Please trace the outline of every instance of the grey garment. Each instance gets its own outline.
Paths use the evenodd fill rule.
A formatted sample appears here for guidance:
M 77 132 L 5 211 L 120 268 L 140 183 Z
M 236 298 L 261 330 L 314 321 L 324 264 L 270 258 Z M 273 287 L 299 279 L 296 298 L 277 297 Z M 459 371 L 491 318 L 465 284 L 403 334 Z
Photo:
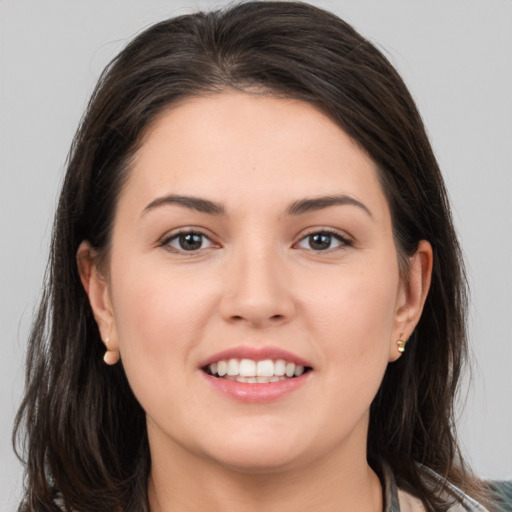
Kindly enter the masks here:
M 387 465 L 383 465 L 382 470 L 384 493 L 384 512 L 418 512 L 425 509 L 416 498 L 403 491 L 398 488 L 394 475 L 391 470 Z M 461 490 L 444 479 L 429 468 L 423 467 L 425 473 L 434 483 L 442 483 L 446 490 L 448 490 L 451 496 L 447 494 L 447 501 L 453 502 L 445 512 L 489 512 L 488 510 Z
M 393 474 L 390 469 L 387 465 L 382 465 L 382 483 L 384 491 L 384 506 L 383 508 L 384 512 L 401 512 L 400 507 L 398 493 L 398 488 Z
M 418 500 L 404 491 L 398 488 L 394 475 L 390 468 L 386 464 L 382 464 L 381 469 L 382 484 L 384 491 L 384 512 L 417 512 L 425 510 Z M 489 512 L 488 510 L 458 488 L 448 482 L 436 473 L 428 468 L 424 467 L 425 472 L 435 482 L 441 482 L 452 492 L 451 501 L 456 497 L 459 500 L 452 504 L 445 512 Z M 512 481 L 505 481 L 501 482 L 491 482 L 489 485 L 495 499 L 496 510 L 503 512 L 512 512 Z M 55 502 L 63 512 L 66 510 L 61 496 L 56 498 Z

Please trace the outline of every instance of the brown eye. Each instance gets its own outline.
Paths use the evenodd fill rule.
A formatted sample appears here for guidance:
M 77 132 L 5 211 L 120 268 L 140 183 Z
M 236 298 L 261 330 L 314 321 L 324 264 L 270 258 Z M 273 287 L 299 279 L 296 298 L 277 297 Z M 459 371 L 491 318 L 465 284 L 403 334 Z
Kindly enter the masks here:
M 308 235 L 299 242 L 298 247 L 315 251 L 324 251 L 344 246 L 350 245 L 348 241 L 338 234 L 329 232 L 316 232 Z
M 173 250 L 177 251 L 192 252 L 211 247 L 212 243 L 208 237 L 201 233 L 197 232 L 183 232 L 172 236 L 166 240 L 163 244 Z
M 203 243 L 203 239 L 202 235 L 195 233 L 189 233 L 184 235 L 180 235 L 178 238 L 178 244 L 182 250 L 191 251 L 200 249 Z
M 325 250 L 331 248 L 332 236 L 324 233 L 319 233 L 317 234 L 313 234 L 308 237 L 308 242 L 310 247 L 315 250 Z

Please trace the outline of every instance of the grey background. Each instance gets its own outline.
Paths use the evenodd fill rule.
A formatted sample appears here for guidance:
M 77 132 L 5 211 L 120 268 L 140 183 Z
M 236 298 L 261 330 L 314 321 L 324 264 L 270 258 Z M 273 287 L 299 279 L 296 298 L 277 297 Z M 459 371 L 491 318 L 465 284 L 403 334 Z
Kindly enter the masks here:
M 466 257 L 473 294 L 470 333 L 476 361 L 472 386 L 459 422 L 462 444 L 476 471 L 485 477 L 512 477 L 512 136 L 512 0 L 431 0 L 424 2 L 405 0 L 327 0 L 312 2 L 338 13 L 384 50 L 406 80 L 420 108 L 445 175 Z M 219 6 L 224 2 L 161 0 L 44 0 L 0 0 L 0 407 L 0 511 L 14 510 L 21 487 L 21 468 L 11 451 L 10 432 L 15 410 L 21 396 L 26 335 L 44 272 L 53 210 L 70 141 L 100 71 L 132 36 L 152 22 L 200 8 Z

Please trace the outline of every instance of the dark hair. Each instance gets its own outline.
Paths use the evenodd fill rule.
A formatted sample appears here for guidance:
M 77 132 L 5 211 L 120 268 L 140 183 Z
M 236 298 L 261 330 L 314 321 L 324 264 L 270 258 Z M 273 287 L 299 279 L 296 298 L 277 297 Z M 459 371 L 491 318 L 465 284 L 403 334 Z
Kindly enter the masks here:
M 121 365 L 109 368 L 102 362 L 103 345 L 77 271 L 76 252 L 81 242 L 87 239 L 100 254 L 108 254 L 111 229 L 117 199 L 129 172 L 131 160 L 149 126 L 166 107 L 188 97 L 234 90 L 303 100 L 317 106 L 353 138 L 375 160 L 392 215 L 395 240 L 402 268 L 421 240 L 428 240 L 433 248 L 434 264 L 431 288 L 421 318 L 402 358 L 389 366 L 371 409 L 367 458 L 376 468 L 383 461 L 391 467 L 401 487 L 422 499 L 430 512 L 445 506 L 422 477 L 425 465 L 469 492 L 477 490 L 479 482 L 466 473 L 454 433 L 454 399 L 466 353 L 465 315 L 467 303 L 464 269 L 440 172 L 419 114 L 403 82 L 386 58 L 348 24 L 327 12 L 304 3 L 286 2 L 248 2 L 219 11 L 182 16 L 156 24 L 137 37 L 113 60 L 101 76 L 72 145 L 66 175 L 56 215 L 45 291 L 31 333 L 27 364 L 26 394 L 17 417 L 15 437 L 26 427 L 26 495 L 20 510 L 58 510 L 54 500 L 58 493 L 70 510 L 147 510 L 147 481 L 150 465 L 144 413 L 130 389 Z

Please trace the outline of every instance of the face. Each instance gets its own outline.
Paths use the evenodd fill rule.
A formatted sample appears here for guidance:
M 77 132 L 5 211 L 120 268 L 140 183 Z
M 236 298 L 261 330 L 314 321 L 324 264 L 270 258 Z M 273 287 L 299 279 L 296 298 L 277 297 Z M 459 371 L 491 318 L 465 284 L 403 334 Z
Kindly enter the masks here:
M 421 308 L 421 294 L 400 281 L 389 209 L 378 179 L 375 163 L 335 124 L 311 105 L 296 101 L 229 93 L 192 99 L 163 113 L 146 135 L 117 205 L 107 279 L 93 275 L 88 291 L 102 335 L 119 351 L 130 385 L 147 415 L 151 453 L 200 458 L 245 471 L 292 468 L 328 457 L 355 457 L 365 452 L 369 408 L 389 362 L 398 357 L 396 339 L 410 333 Z

